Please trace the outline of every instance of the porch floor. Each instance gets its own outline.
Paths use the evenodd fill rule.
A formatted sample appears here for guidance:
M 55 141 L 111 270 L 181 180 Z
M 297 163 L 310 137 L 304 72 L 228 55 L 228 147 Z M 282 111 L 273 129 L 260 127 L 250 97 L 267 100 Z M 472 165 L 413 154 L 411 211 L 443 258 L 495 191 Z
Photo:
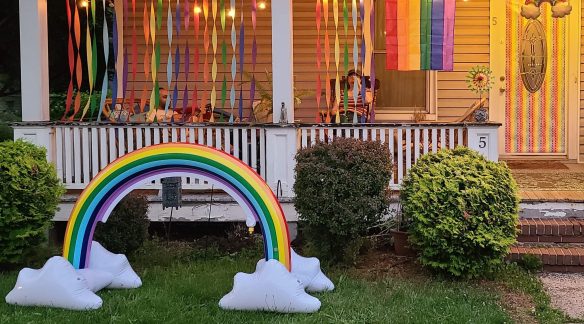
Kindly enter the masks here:
M 512 160 L 507 162 L 518 184 L 522 202 L 584 202 L 584 164 L 573 163 L 560 161 L 520 161 Z

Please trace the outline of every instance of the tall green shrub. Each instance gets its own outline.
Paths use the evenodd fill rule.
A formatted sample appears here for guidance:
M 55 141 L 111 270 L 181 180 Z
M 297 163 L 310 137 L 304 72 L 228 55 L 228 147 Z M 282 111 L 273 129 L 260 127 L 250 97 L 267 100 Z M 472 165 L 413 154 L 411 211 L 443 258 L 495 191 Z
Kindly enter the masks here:
M 149 220 L 148 217 L 148 199 L 143 195 L 132 193 L 122 199 L 114 209 L 108 219 L 106 223 L 98 223 L 95 232 L 95 240 L 102 244 L 108 250 L 115 253 L 130 254 L 141 248 L 148 237 Z
M 387 147 L 377 142 L 340 138 L 336 138 L 331 144 L 318 143 L 312 147 L 299 151 L 296 157 L 295 204 L 307 243 L 312 252 L 325 261 L 350 263 L 354 261 L 363 241 L 363 237 L 372 226 L 376 225 L 387 210 L 389 202 L 387 191 L 392 172 L 392 163 Z
M 501 264 L 511 245 L 516 242 L 516 226 L 518 222 L 518 199 L 517 186 L 508 167 L 502 162 L 498 163 L 486 160 L 482 155 L 470 149 L 461 147 L 454 150 L 443 150 L 421 157 L 415 165 L 410 169 L 401 189 L 401 197 L 403 212 L 413 220 L 410 230 L 410 239 L 414 246 L 418 249 L 421 263 L 430 268 L 457 277 L 476 277 L 484 274 Z
M 12 264 L 19 263 L 43 241 L 56 211 L 61 196 L 64 192 L 64 188 L 56 173 L 54 166 L 46 161 L 46 150 L 24 141 L 20 140 L 14 142 L 0 142 L 0 264 Z

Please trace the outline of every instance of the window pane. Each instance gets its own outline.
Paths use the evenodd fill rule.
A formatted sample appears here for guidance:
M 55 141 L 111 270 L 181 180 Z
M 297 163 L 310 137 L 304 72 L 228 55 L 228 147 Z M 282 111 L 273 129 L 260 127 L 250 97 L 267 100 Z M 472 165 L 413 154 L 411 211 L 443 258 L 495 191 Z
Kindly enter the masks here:
M 385 69 L 386 55 L 383 53 L 379 54 L 375 54 L 375 74 L 380 83 L 380 87 L 376 95 L 376 106 L 379 109 L 385 109 L 398 110 L 402 109 L 410 111 L 415 107 L 426 107 L 426 77 L 427 73 L 424 71 L 390 71 Z

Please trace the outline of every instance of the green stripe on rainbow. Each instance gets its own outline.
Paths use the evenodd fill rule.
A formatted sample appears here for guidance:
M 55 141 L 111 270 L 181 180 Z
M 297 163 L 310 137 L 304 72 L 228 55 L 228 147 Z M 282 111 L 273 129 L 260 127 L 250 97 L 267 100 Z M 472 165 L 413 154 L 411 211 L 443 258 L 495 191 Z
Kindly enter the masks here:
M 248 216 L 252 216 L 260 223 L 264 237 L 266 259 L 274 259 L 279 261 L 290 270 L 290 242 L 287 224 L 281 206 L 272 191 L 262 178 L 248 166 L 236 158 L 216 149 L 194 144 L 178 143 L 169 143 L 147 147 L 123 156 L 113 162 L 100 172 L 89 184 L 79 197 L 69 219 L 65 236 L 63 256 L 71 262 L 74 267 L 79 269 L 88 266 L 93 232 L 98 221 L 105 221 L 117 203 L 128 193 L 146 180 L 160 177 L 193 175 L 206 178 L 215 183 L 233 197 L 241 206 Z

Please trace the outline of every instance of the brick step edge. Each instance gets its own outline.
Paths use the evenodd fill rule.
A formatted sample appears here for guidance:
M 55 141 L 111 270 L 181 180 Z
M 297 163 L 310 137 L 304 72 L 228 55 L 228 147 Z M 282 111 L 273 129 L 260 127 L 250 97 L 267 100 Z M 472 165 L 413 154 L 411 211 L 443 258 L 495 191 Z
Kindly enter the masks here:
M 584 235 L 580 235 L 576 236 L 572 235 L 566 235 L 562 236 L 558 235 L 524 235 L 520 234 L 517 238 L 517 242 L 530 243 L 584 243 Z
M 584 219 L 570 218 L 524 218 L 519 220 L 518 228 L 520 232 L 519 238 L 524 238 L 530 240 L 525 242 L 552 242 L 550 241 L 541 240 L 535 241 L 533 237 L 538 236 L 546 236 L 550 237 L 555 236 L 568 236 L 581 237 L 581 241 L 562 241 L 565 242 L 584 242 Z
M 545 247 L 517 246 L 512 246 L 509 253 L 508 259 L 512 261 L 520 261 L 524 255 L 530 254 L 540 258 L 544 265 L 544 269 L 551 266 L 555 267 L 556 266 L 560 267 L 573 266 L 581 267 L 584 271 L 584 247 L 555 247 L 551 246 Z

